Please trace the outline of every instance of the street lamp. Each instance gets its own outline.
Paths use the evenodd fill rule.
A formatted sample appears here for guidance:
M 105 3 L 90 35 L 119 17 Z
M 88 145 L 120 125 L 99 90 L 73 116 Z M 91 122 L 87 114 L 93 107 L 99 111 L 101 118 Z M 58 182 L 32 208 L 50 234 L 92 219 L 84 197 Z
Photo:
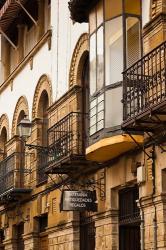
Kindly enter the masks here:
M 26 115 L 19 123 L 17 126 L 19 135 L 22 140 L 25 144 L 25 146 L 29 148 L 30 149 L 37 149 L 45 153 L 46 152 L 48 152 L 48 148 L 46 147 L 41 146 L 32 144 L 27 144 L 26 142 L 28 138 L 29 136 L 30 138 L 32 128 L 32 124 L 29 119 L 28 119 Z
M 26 115 L 20 122 L 17 126 L 19 134 L 19 136 L 25 140 L 31 135 L 32 124 L 28 118 L 27 117 Z

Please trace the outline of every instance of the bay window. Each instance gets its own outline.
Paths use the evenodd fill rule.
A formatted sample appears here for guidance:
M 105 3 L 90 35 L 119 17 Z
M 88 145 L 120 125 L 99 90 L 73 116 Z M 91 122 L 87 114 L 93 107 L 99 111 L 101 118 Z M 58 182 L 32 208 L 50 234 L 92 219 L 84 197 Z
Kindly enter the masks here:
M 122 97 L 122 71 L 129 67 L 140 58 L 141 52 L 140 38 L 141 16 L 141 0 L 100 0 L 96 6 L 91 11 L 89 15 L 90 50 L 90 136 L 102 129 L 116 127 L 120 125 L 122 121 L 122 105 L 121 101 Z

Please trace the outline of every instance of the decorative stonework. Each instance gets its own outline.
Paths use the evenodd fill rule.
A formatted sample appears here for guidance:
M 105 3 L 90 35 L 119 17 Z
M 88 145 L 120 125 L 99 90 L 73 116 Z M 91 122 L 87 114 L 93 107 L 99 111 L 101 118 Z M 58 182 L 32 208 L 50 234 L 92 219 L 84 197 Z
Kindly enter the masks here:
M 25 115 L 29 116 L 29 113 L 28 102 L 26 98 L 27 97 L 21 96 L 18 101 L 16 105 L 13 117 L 12 128 L 12 137 L 17 134 L 17 123 L 19 115 L 21 111 L 24 111 Z
M 69 86 L 70 88 L 77 84 L 77 85 L 81 85 L 81 75 L 82 69 L 84 62 L 84 58 L 87 54 L 89 50 L 89 37 L 87 33 L 83 33 L 85 34 L 82 34 L 78 41 L 74 50 L 72 58 L 71 63 L 69 74 Z
M 0 118 L 0 135 L 2 130 L 5 126 L 7 133 L 7 141 L 9 138 L 9 122 L 8 118 L 6 114 L 3 114 Z
M 49 101 L 49 107 L 52 103 L 52 87 L 51 82 L 48 76 L 46 75 L 42 75 L 39 80 L 35 90 L 34 99 L 33 97 L 32 119 L 38 118 L 37 117 L 37 111 L 40 98 L 41 95 L 44 90 L 47 92 Z
M 162 4 L 163 0 L 152 0 L 151 3 L 151 17 L 152 19 L 155 18 L 158 14 L 162 12 L 163 6 L 163 2 Z

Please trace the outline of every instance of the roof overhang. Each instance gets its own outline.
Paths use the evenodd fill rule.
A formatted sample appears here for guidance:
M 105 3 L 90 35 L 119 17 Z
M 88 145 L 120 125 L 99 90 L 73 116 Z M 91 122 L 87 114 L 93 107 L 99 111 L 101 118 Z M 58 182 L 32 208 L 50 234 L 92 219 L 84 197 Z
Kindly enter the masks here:
M 8 27 L 13 21 L 17 16 L 21 8 L 19 4 L 15 1 L 17 0 L 6 0 L 6 1 L 0 10 L 0 29 L 4 31 L 5 31 L 9 28 Z M 28 0 L 20 0 L 20 3 L 23 4 Z
M 88 22 L 88 18 L 89 12 L 93 6 L 100 0 L 90 0 L 92 1 L 86 0 L 70 0 L 69 3 L 69 8 L 71 15 L 71 19 L 76 22 L 82 23 L 83 22 Z

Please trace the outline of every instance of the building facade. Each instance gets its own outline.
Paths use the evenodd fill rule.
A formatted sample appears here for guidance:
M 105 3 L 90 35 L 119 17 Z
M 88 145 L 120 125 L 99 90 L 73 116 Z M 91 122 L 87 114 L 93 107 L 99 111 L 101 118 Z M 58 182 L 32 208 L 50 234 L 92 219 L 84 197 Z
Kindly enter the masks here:
M 0 249 L 9 250 L 48 250 L 86 250 L 135 250 L 166 249 L 166 208 L 166 187 L 165 148 L 166 92 L 166 45 L 165 40 L 166 4 L 165 0 L 55 0 L 1 0 L 0 5 L 0 197 Z M 89 209 L 65 209 L 63 205 L 63 197 L 67 191 L 72 192 L 92 192 L 95 206 Z M 28 137 L 23 133 L 26 128 L 30 128 Z

